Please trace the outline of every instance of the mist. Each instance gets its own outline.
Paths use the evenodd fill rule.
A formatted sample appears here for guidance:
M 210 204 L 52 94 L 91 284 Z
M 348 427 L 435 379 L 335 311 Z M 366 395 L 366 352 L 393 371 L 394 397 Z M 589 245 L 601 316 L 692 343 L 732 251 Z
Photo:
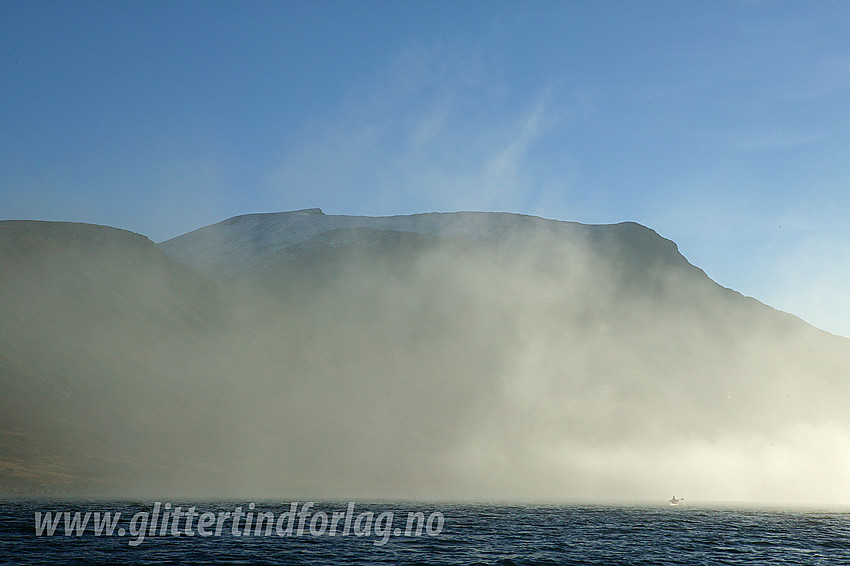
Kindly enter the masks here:
M 824 333 L 793 317 L 716 284 L 679 254 L 675 244 L 638 224 L 587 226 L 505 214 L 415 216 L 416 231 L 355 226 L 325 230 L 282 247 L 287 231 L 237 232 L 248 221 L 226 221 L 188 239 L 156 245 L 145 237 L 110 228 L 54 223 L 0 223 L 2 298 L 2 431 L 0 485 L 4 492 L 70 495 L 516 501 L 661 501 L 674 493 L 692 500 L 832 504 L 850 499 L 843 475 L 850 463 L 850 423 L 840 400 L 848 393 L 842 372 L 850 358 L 847 340 Z

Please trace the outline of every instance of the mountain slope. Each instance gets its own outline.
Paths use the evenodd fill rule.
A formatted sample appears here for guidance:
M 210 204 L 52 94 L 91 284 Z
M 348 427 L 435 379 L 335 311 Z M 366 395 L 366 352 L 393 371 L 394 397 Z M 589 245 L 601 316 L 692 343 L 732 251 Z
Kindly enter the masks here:
M 311 317 L 349 322 L 393 350 L 409 352 L 418 360 L 439 360 L 448 368 L 465 363 L 457 378 L 473 383 L 479 393 L 466 399 L 475 425 L 454 432 L 452 468 L 483 492 L 544 496 L 548 494 L 645 493 L 646 485 L 678 484 L 682 475 L 719 499 L 831 498 L 836 486 L 799 488 L 807 476 L 845 473 L 843 446 L 850 448 L 843 402 L 849 392 L 845 369 L 850 358 L 847 341 L 819 331 L 797 319 L 716 284 L 679 254 L 676 245 L 637 223 L 591 226 L 502 213 L 454 213 L 375 218 L 325 215 L 315 210 L 237 217 L 160 244 L 167 253 L 221 280 L 253 289 L 309 312 Z M 705 471 L 719 466 L 727 478 L 706 476 Z M 536 487 L 516 484 L 523 477 L 536 477 Z M 646 469 L 646 477 L 628 478 L 634 467 Z M 822 450 L 824 441 L 841 449 Z
M 415 478 L 430 468 L 415 452 L 398 465 L 383 463 L 412 443 L 410 437 L 445 435 L 452 418 L 417 429 L 375 433 L 387 423 L 432 407 L 441 400 L 421 402 L 408 392 L 391 405 L 383 404 L 377 378 L 390 380 L 397 391 L 421 389 L 427 377 L 437 384 L 440 369 L 411 362 L 393 352 L 384 352 L 379 368 L 360 352 L 371 345 L 353 329 L 310 318 L 275 301 L 234 291 L 167 257 L 148 238 L 113 228 L 68 223 L 2 222 L 0 226 L 0 451 L 0 492 L 116 495 L 187 494 L 223 497 L 233 494 L 333 490 L 341 495 L 378 487 L 387 475 Z M 343 463 L 353 476 L 333 478 L 332 467 Z M 419 438 L 419 447 L 433 446 L 433 440 Z M 358 430 L 374 431 L 363 438 Z
M 4 393 L 0 415 L 0 478 L 7 489 L 99 489 L 114 484 L 119 468 L 124 479 L 157 451 L 147 441 L 164 433 L 155 416 L 170 407 L 174 395 L 185 390 L 188 374 L 169 376 L 177 363 L 204 365 L 198 351 L 179 363 L 168 343 L 175 340 L 199 346 L 207 333 L 224 326 L 228 308 L 214 283 L 161 253 L 146 237 L 107 227 L 65 223 L 0 221 L 0 311 L 0 379 Z M 147 427 L 150 435 L 122 453 L 122 430 L 129 430 Z
M 850 495 L 842 480 L 850 464 L 850 419 L 846 416 L 848 343 L 715 283 L 680 255 L 674 243 L 635 223 L 590 226 L 501 213 L 452 213 L 379 218 L 330 216 L 311 210 L 234 218 L 155 246 L 143 237 L 110 228 L 48 223 L 0 223 L 1 282 L 0 365 L 5 395 L 0 402 L 0 485 L 5 490 L 231 496 L 528 499 L 669 497 L 670 490 L 696 498 L 823 502 Z

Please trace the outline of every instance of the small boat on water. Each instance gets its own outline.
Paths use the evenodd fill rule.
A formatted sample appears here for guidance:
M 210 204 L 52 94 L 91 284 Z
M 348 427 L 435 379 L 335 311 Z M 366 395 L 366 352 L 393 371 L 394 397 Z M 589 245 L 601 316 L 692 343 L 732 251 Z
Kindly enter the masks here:
M 676 498 L 675 495 L 669 500 L 669 504 L 674 506 L 679 505 L 680 502 L 684 500 L 684 498 Z

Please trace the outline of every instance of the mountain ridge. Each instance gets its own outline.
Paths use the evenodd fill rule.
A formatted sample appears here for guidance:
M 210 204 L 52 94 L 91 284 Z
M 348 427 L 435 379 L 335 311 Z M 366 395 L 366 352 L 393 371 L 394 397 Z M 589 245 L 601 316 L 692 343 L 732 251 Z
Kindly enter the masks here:
M 374 217 L 366 216 L 326 215 L 318 208 L 284 212 L 239 215 L 186 233 L 157 244 L 167 253 L 179 261 L 202 271 L 213 272 L 217 269 L 238 270 L 246 267 L 243 263 L 228 258 L 252 254 L 261 261 L 270 256 L 285 255 L 287 250 L 325 232 L 343 228 L 362 228 L 433 235 L 441 237 L 462 237 L 484 243 L 526 238 L 567 238 L 609 246 L 632 247 L 632 251 L 642 251 L 671 264 L 680 261 L 694 268 L 681 254 L 675 242 L 659 235 L 652 229 L 635 222 L 624 222 L 612 224 L 587 224 L 541 218 L 537 216 L 509 213 L 471 212 L 442 212 Z M 227 261 L 234 261 L 234 268 L 227 267 Z
M 638 256 L 653 257 L 665 267 L 675 265 L 732 293 L 808 325 L 797 316 L 771 307 L 736 290 L 719 285 L 700 268 L 694 265 L 682 254 L 674 241 L 660 235 L 653 229 L 632 220 L 608 224 L 589 224 L 545 218 L 534 215 L 500 212 L 459 211 L 455 212 L 431 212 L 408 215 L 371 216 L 353 215 L 326 215 L 320 207 L 289 211 L 238 215 L 188 232 L 157 244 L 168 254 L 181 262 L 216 278 L 232 279 L 261 265 L 295 260 L 302 251 L 330 245 L 320 241 L 329 234 L 353 228 L 363 228 L 387 233 L 384 238 L 393 238 L 392 234 L 401 232 L 446 238 L 465 237 L 474 244 L 498 241 L 500 236 L 492 234 L 494 229 L 515 220 L 523 223 L 526 231 L 533 227 L 540 238 L 540 227 L 550 237 L 554 234 L 564 239 L 577 238 L 583 242 L 594 242 L 602 248 L 618 248 L 625 263 L 635 261 L 628 252 L 637 252 Z M 453 224 L 465 224 L 468 219 L 479 220 L 464 230 L 453 229 Z M 241 261 L 239 257 L 253 255 L 253 261 Z M 228 228 L 239 228 L 235 234 L 228 234 Z M 309 229 L 299 231 L 306 223 Z M 319 241 L 319 246 L 310 243 Z M 228 258 L 231 253 L 236 259 Z
M 675 484 L 709 499 L 828 501 L 839 486 L 829 480 L 805 486 L 805 480 L 827 472 L 840 478 L 844 468 L 828 445 L 850 447 L 850 424 L 843 403 L 850 393 L 843 369 L 850 366 L 849 342 L 719 285 L 685 259 L 674 243 L 635 223 L 589 226 L 504 213 L 438 213 L 378 220 L 324 215 L 318 208 L 288 213 L 237 217 L 186 234 L 183 264 L 144 236 L 106 227 L 68 223 L 0 222 L 0 448 L 0 493 L 227 496 L 437 499 L 651 497 Z M 737 481 L 705 475 L 721 461 Z M 174 476 L 174 469 L 192 470 L 186 477 Z

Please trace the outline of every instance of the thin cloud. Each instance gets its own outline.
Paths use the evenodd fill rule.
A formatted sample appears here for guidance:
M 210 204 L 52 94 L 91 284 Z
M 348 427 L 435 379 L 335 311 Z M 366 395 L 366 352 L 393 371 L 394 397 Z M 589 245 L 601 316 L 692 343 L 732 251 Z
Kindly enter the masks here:
M 823 59 L 809 68 L 809 75 L 806 80 L 800 81 L 790 95 L 790 99 L 798 101 L 814 101 L 850 89 L 850 53 L 830 56 Z
M 825 139 L 826 135 L 818 132 L 795 131 L 781 128 L 768 128 L 764 129 L 734 130 L 712 132 L 707 132 L 700 136 L 712 143 L 718 148 L 724 150 L 743 152 L 795 148 L 814 144 Z
M 781 131 L 766 131 L 755 133 L 743 134 L 736 136 L 729 140 L 731 149 L 743 151 L 757 151 L 762 150 L 791 148 L 813 144 L 822 140 L 825 136 L 821 134 L 793 133 Z
M 283 151 L 281 165 L 265 179 L 268 192 L 277 196 L 281 209 L 294 208 L 293 198 L 298 198 L 297 207 L 310 205 L 302 198 L 307 189 L 315 203 L 330 202 L 349 211 L 379 213 L 430 210 L 472 209 L 523 210 L 529 193 L 538 182 L 529 157 L 535 143 L 561 120 L 552 107 L 553 89 L 544 89 L 518 107 L 494 114 L 492 105 L 480 105 L 468 98 L 466 85 L 478 81 L 474 76 L 456 74 L 458 69 L 475 69 L 476 63 L 463 61 L 450 71 L 433 60 L 446 54 L 441 48 L 406 51 L 390 69 L 374 83 L 378 86 L 349 93 L 343 109 L 336 115 L 314 124 Z M 438 78 L 428 79 L 428 70 L 435 70 Z

